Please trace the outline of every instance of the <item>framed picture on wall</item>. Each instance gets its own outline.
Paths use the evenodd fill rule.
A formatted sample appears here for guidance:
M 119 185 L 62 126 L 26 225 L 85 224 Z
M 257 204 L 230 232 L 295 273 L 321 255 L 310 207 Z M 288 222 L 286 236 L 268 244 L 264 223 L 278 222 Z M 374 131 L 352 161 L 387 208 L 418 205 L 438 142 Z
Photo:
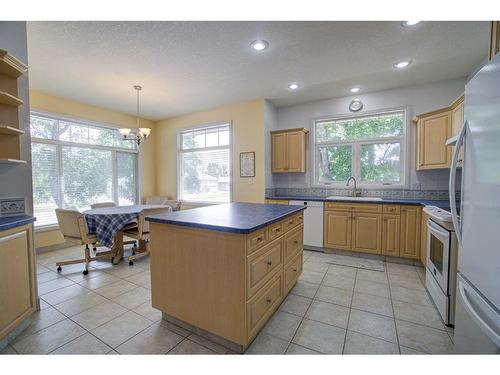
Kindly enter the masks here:
M 240 177 L 255 177 L 255 152 L 243 152 L 241 153 L 240 154 Z

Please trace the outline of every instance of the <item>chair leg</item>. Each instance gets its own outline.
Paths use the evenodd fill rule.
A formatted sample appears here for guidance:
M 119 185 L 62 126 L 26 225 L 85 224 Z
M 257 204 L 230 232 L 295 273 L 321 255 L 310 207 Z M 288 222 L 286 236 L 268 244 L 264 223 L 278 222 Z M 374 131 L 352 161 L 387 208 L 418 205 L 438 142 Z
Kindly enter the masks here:
M 88 273 L 88 267 L 90 260 L 91 262 L 90 250 L 88 244 L 86 244 L 85 251 L 85 268 L 83 272 L 83 275 L 87 275 Z

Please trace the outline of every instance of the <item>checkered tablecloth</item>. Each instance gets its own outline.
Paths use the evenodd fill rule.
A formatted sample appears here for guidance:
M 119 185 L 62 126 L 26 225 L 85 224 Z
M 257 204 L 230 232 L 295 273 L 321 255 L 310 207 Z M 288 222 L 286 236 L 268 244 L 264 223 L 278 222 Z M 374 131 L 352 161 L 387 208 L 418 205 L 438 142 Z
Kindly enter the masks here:
M 166 206 L 156 205 L 133 205 L 131 206 L 106 207 L 89 210 L 83 212 L 87 223 L 89 234 L 96 235 L 99 243 L 107 247 L 112 247 L 114 235 L 126 225 L 133 222 L 137 219 L 141 211 L 148 208 L 163 208 Z

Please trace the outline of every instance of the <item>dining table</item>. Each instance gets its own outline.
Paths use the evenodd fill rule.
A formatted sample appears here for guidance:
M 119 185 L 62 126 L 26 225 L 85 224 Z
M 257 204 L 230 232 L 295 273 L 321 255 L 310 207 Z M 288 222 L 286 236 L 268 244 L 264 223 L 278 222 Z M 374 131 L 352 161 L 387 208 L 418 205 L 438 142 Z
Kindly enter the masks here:
M 110 257 L 113 264 L 118 264 L 122 258 L 124 250 L 123 233 L 124 228 L 133 225 L 137 220 L 141 212 L 145 209 L 164 208 L 164 205 L 141 204 L 141 205 L 116 206 L 108 207 L 103 207 L 87 210 L 82 212 L 85 218 L 90 235 L 96 235 L 98 244 L 111 248 Z

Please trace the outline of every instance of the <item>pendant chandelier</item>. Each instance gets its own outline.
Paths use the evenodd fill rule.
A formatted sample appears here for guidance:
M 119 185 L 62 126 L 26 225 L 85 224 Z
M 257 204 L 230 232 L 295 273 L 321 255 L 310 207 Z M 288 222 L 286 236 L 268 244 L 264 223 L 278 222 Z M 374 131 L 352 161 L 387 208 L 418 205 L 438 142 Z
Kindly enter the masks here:
M 136 120 L 136 129 L 133 133 L 131 128 L 120 128 L 119 131 L 122 136 L 123 136 L 123 140 L 137 141 L 137 146 L 147 139 L 151 132 L 150 128 L 140 128 L 139 105 L 139 93 L 142 89 L 142 86 L 138 85 L 133 85 L 134 89 L 136 90 L 137 96 Z

